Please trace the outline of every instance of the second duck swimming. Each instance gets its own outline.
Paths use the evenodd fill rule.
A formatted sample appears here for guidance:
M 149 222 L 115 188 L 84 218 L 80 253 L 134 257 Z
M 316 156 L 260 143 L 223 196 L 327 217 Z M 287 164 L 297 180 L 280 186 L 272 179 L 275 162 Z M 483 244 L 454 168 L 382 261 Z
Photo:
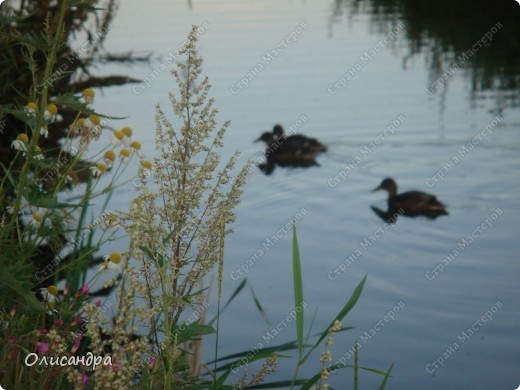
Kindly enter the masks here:
M 275 164 L 282 166 L 303 167 L 307 167 L 315 165 L 319 165 L 314 159 L 319 153 L 327 150 L 326 146 L 321 143 L 317 140 L 300 134 L 291 135 L 287 136 L 284 131 L 281 125 L 275 125 L 272 132 L 264 132 L 255 142 L 263 141 L 267 144 L 266 154 L 267 162 L 258 166 L 267 174 L 271 173 L 274 169 Z

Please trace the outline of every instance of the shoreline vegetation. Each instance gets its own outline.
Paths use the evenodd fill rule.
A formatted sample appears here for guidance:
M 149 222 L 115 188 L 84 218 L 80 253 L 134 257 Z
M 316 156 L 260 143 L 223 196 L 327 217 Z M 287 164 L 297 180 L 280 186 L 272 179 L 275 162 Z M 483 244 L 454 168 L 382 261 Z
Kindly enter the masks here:
M 302 265 L 296 229 L 297 216 L 286 230 L 292 228 L 294 308 L 281 326 L 295 326 L 296 339 L 282 345 L 263 345 L 227 356 L 218 356 L 219 335 L 227 331 L 219 325 L 224 311 L 246 284 L 245 277 L 225 303 L 221 302 L 225 236 L 231 233 L 235 215 L 251 166 L 235 167 L 238 151 L 224 162 L 219 154 L 229 122 L 218 125 L 214 98 L 209 98 L 210 83 L 202 74 L 202 60 L 197 53 L 198 28 L 194 26 L 180 50 L 172 73 L 178 89 L 169 95 L 175 120 L 171 120 L 158 104 L 155 109 L 157 156 L 149 160 L 142 155 L 141 146 L 130 126 L 114 127 L 110 124 L 119 119 L 96 111 L 94 87 L 141 81 L 122 76 L 95 77 L 87 70 L 97 59 L 117 5 L 115 1 L 100 2 L 90 1 L 50 3 L 32 0 L 2 14 L 1 25 L 4 69 L 0 105 L 0 121 L 3 135 L 0 186 L 1 201 L 0 272 L 0 385 L 10 389 L 153 389 L 230 389 L 275 388 L 327 389 L 329 374 L 340 369 L 353 369 L 347 377 L 355 390 L 359 388 L 358 372 L 363 369 L 381 377 L 381 390 L 390 378 L 393 364 L 386 372 L 359 365 L 359 343 L 353 341 L 354 364 L 333 360 L 330 347 L 337 332 L 350 330 L 341 323 L 359 300 L 367 276 L 362 279 L 342 308 L 325 329 L 311 337 L 312 326 L 306 326 Z M 107 208 L 114 190 L 133 184 L 135 197 L 127 210 Z M 293 377 L 278 382 L 265 382 L 287 356 L 296 361 Z M 79 55 L 70 48 L 68 40 L 78 32 L 87 32 L 89 45 L 81 46 Z M 201 355 L 203 341 L 215 343 L 214 360 L 203 363 Z M 210 321 L 206 317 L 211 293 L 217 293 L 217 316 Z M 217 289 L 206 288 L 208 276 L 217 272 Z M 305 363 L 314 359 L 321 369 L 310 374 Z M 123 180 L 123 172 L 138 166 L 130 180 Z M 72 204 L 65 194 L 73 189 L 78 194 Z M 107 253 L 106 248 L 109 243 L 120 248 Z M 257 372 L 249 373 L 247 366 L 254 363 Z M 85 26 L 94 19 L 95 32 Z M 277 335 L 268 331 L 268 343 Z M 104 212 L 94 215 L 92 205 Z M 122 60 L 118 55 L 106 55 L 114 60 Z M 93 290 L 103 279 L 102 288 Z

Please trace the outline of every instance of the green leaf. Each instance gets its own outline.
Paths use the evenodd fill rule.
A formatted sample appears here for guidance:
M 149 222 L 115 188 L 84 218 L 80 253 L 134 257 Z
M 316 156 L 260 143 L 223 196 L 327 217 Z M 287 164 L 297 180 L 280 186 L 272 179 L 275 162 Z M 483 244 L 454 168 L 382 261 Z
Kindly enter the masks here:
M 16 188 L 17 187 L 17 183 L 13 176 L 12 176 L 11 172 L 8 168 L 3 165 L 5 164 L 0 164 L 4 172 L 4 173 L 9 180 L 10 184 L 14 187 Z
M 285 380 L 287 381 L 282 381 L 267 383 L 257 385 L 249 386 L 248 385 L 247 389 L 280 389 L 278 388 L 286 389 L 290 387 L 292 385 L 304 385 L 306 382 L 306 380 L 297 380 L 293 382 L 294 381 Z
M 158 265 L 159 269 L 163 267 L 164 260 L 162 255 L 158 254 L 159 255 L 154 255 L 148 247 L 143 246 L 139 246 L 139 248 L 153 263 Z
M 42 313 L 46 311 L 45 307 L 36 297 L 34 292 L 30 290 L 30 286 L 15 273 L 19 264 L 11 266 L 4 266 L 0 275 L 0 292 L 4 295 L 8 295 L 13 298 L 17 302 L 26 304 L 36 311 Z
M 235 290 L 231 296 L 228 300 L 224 305 L 220 311 L 220 313 L 222 313 L 246 285 L 247 278 L 245 278 L 239 285 Z M 217 319 L 217 316 L 215 316 L 212 320 L 207 323 L 210 325 Z
M 231 368 L 228 368 L 216 381 L 215 383 L 215 387 L 213 387 L 218 389 L 223 387 L 225 381 L 228 377 L 232 371 Z
M 380 375 L 384 376 L 385 378 L 382 385 L 386 383 L 388 377 L 391 377 L 390 372 L 392 368 L 393 363 L 388 372 L 385 372 L 371 368 L 361 366 L 341 364 L 339 363 L 327 367 L 328 372 L 333 372 L 340 369 L 351 368 L 355 370 L 359 370 L 358 369 L 374 373 Z M 316 373 L 311 379 L 307 380 L 304 385 L 299 390 L 308 390 L 319 380 L 321 376 L 321 372 Z M 383 390 L 382 386 L 379 390 Z
M 318 381 L 321 377 L 321 372 L 320 372 L 316 374 L 312 377 L 312 378 L 306 381 L 304 385 L 299 389 L 301 390 L 309 390 L 314 384 L 318 382 Z
M 385 376 L 382 383 L 381 382 L 380 390 L 384 390 L 385 387 L 389 377 L 391 377 L 391 375 L 390 375 L 393 368 L 394 363 L 392 363 L 389 369 L 385 375 Z
M 353 378 L 354 382 L 354 390 L 358 390 L 359 385 L 358 372 L 359 349 L 359 345 L 356 339 L 354 347 L 354 374 Z
M 171 331 L 172 335 L 178 336 L 176 342 L 180 344 L 186 341 L 193 340 L 199 338 L 199 336 L 215 333 L 215 330 L 212 326 L 208 325 L 201 324 L 197 322 L 194 322 L 188 325 L 184 324 L 179 325 L 177 324 L 172 324 Z
M 280 352 L 292 350 L 297 349 L 297 345 L 295 340 L 289 342 L 275 346 L 271 347 L 266 347 L 255 352 L 258 353 L 263 353 L 267 356 L 271 356 L 275 352 Z M 255 350 L 246 350 L 219 358 L 219 359 L 210 362 L 206 365 L 211 365 L 216 361 L 218 362 L 232 359 L 241 358 L 246 356 L 250 354 Z M 278 355 L 279 357 L 282 355 Z M 220 370 L 223 368 L 219 368 Z
M 262 350 L 255 353 L 251 355 L 251 350 L 241 359 L 236 360 L 225 364 L 215 369 L 214 371 L 217 372 L 230 369 L 233 371 L 238 367 L 245 365 L 258 360 L 266 359 L 272 356 L 273 352 L 270 352 L 266 350 Z M 290 356 L 286 355 L 277 355 L 278 358 L 290 358 Z
M 64 203 L 58 201 L 56 197 L 29 197 L 28 201 L 30 205 L 36 207 L 52 209 L 63 208 L 78 208 L 83 206 L 82 204 L 78 204 Z
M 351 311 L 356 304 L 361 294 L 365 283 L 367 278 L 366 274 L 362 281 L 358 285 L 352 294 L 349 300 L 334 319 L 329 325 L 326 329 L 321 335 L 317 342 L 314 345 L 308 352 L 302 361 L 303 364 L 312 352 L 321 342 L 327 336 L 329 328 L 333 325 L 336 320 L 342 321 L 347 314 Z
M 296 331 L 299 355 L 300 360 L 303 355 L 304 337 L 303 331 L 304 329 L 303 288 L 301 264 L 297 237 L 296 228 L 293 224 L 293 277 L 294 293 L 296 317 Z
M 87 107 L 87 105 L 81 101 L 79 96 L 76 96 L 71 93 L 67 93 L 58 95 L 54 103 L 59 106 L 65 106 L 74 110 L 80 111 L 86 114 L 95 114 L 101 117 L 112 119 L 126 119 L 126 117 L 114 117 L 97 113 L 91 109 Z
M 253 297 L 253 299 L 257 308 L 267 324 L 271 325 L 271 322 L 270 322 L 264 309 L 257 297 L 254 291 L 251 286 L 250 290 Z
M 181 228 L 185 225 L 186 220 L 184 219 L 176 225 L 172 231 L 162 240 L 162 244 L 165 245 L 172 237 L 178 233 Z

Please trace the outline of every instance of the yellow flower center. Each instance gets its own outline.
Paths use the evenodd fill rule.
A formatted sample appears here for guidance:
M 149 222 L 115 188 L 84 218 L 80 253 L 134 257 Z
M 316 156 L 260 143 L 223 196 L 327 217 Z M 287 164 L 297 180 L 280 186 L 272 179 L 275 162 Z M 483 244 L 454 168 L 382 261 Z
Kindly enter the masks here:
M 118 265 L 121 260 L 122 256 L 120 252 L 112 252 L 109 257 L 110 261 Z
M 42 219 L 42 216 L 38 214 L 33 214 L 33 218 L 36 222 L 41 223 Z
M 37 144 L 35 147 L 35 151 L 36 153 L 40 153 L 42 150 Z
M 29 138 L 28 138 L 27 134 L 23 133 L 17 136 L 17 140 L 22 141 L 22 142 L 27 143 L 29 142 Z
M 94 90 L 90 88 L 85 88 L 87 89 L 83 90 L 82 95 L 86 98 L 92 98 L 96 95 L 95 94 Z
M 82 127 L 84 126 L 85 118 L 79 118 L 78 120 L 77 118 L 76 124 L 77 126 Z
M 54 285 L 50 285 L 47 289 L 48 293 L 54 296 L 57 296 L 58 294 L 58 288 Z
M 26 107 L 31 110 L 37 111 L 35 110 L 37 110 L 37 106 L 35 102 L 29 102 Z
M 121 149 L 120 151 L 120 155 L 127 158 L 131 156 L 131 152 L 127 149 Z
M 146 160 L 145 159 L 142 163 L 143 167 L 146 169 L 151 169 L 152 167 L 152 163 L 150 161 Z
M 99 116 L 92 114 L 94 115 L 90 115 L 89 118 L 92 123 L 97 126 L 98 125 L 99 125 L 101 120 Z
M 116 130 L 114 133 L 114 135 L 117 139 L 122 140 L 124 137 L 124 133 L 120 130 Z
M 98 163 L 100 164 L 97 164 L 97 169 L 102 172 L 106 172 L 107 171 L 107 167 L 106 164 L 102 163 Z
M 115 152 L 112 150 L 108 150 L 104 155 L 104 157 L 106 160 L 113 161 L 115 160 L 116 156 Z
M 131 147 L 135 149 L 135 150 L 139 150 L 141 149 L 141 145 L 140 142 L 136 141 L 134 141 L 131 143 Z
M 57 106 L 55 104 L 52 104 L 48 105 L 46 109 L 47 109 L 48 112 L 52 115 L 56 115 L 58 111 Z
M 121 129 L 122 132 L 125 136 L 130 137 L 131 137 L 133 132 L 131 128 L 129 127 L 123 127 L 125 128 Z

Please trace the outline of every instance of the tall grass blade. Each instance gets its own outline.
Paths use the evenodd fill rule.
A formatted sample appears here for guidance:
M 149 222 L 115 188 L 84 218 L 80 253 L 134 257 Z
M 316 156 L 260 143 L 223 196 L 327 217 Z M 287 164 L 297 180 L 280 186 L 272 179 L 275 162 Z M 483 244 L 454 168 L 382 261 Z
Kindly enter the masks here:
M 354 390 L 358 390 L 358 369 L 359 351 L 359 345 L 357 341 L 357 339 L 355 343 L 354 358 Z
M 394 365 L 394 363 L 392 363 L 390 367 L 385 375 L 385 376 L 381 384 L 380 389 L 380 390 L 384 390 L 385 386 L 386 387 L 387 380 L 392 376 L 390 375 Z
M 294 388 L 300 367 L 303 363 L 302 359 L 304 348 L 304 336 L 303 332 L 304 328 L 304 313 L 303 288 L 301 264 L 298 243 L 296 229 L 297 226 L 293 225 L 293 281 L 296 317 L 296 331 L 298 350 L 298 361 L 293 376 L 291 386 L 291 390 Z
M 296 333 L 298 346 L 299 360 L 303 356 L 304 338 L 303 332 L 304 328 L 303 292 L 302 272 L 296 229 L 295 225 L 293 225 L 293 277 L 294 293 L 296 317 Z
M 257 308 L 267 324 L 272 325 L 272 324 L 267 316 L 267 314 L 264 309 L 257 297 L 252 287 L 250 287 L 250 290 L 253 297 L 253 299 Z
M 268 383 L 261 384 L 249 386 L 248 385 L 247 389 L 286 389 L 287 387 L 291 385 L 291 381 L 283 381 Z M 306 382 L 306 380 L 298 380 L 293 384 L 298 385 L 304 385 Z
M 245 286 L 247 281 L 247 278 L 245 278 L 239 285 L 235 290 L 231 296 L 223 306 L 221 309 L 221 313 L 222 313 L 241 291 Z M 217 319 L 216 315 L 212 320 L 208 322 L 208 325 L 210 325 Z
M 257 351 L 255 355 L 256 356 L 263 354 L 266 356 L 270 356 L 275 352 L 280 353 L 278 352 L 293 350 L 297 349 L 296 341 L 291 341 L 286 343 L 271 347 L 266 347 Z M 246 357 L 251 354 L 251 350 L 247 350 L 218 358 L 216 361 L 219 362 L 227 360 L 241 358 Z M 212 362 L 206 363 L 209 365 L 214 364 L 215 361 L 211 361 Z M 222 370 L 222 367 L 218 367 L 217 371 Z M 279 358 L 282 355 L 278 354 Z

